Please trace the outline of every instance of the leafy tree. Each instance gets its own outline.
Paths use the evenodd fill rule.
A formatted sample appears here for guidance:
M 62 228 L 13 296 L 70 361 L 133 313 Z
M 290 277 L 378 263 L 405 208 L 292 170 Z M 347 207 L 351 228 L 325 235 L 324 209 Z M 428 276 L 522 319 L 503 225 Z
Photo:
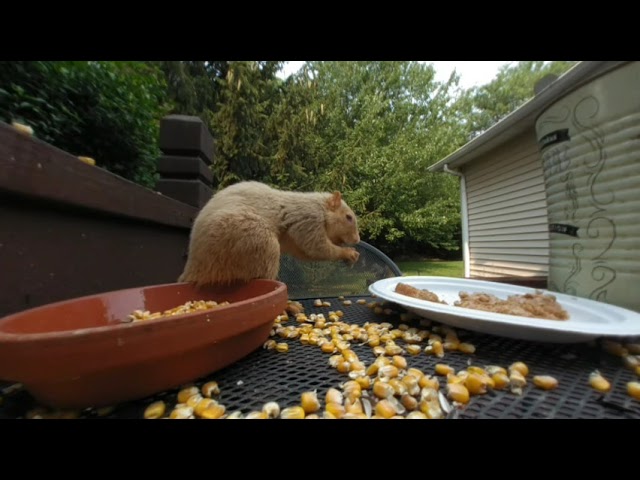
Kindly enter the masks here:
M 471 137 L 478 135 L 516 109 L 525 102 L 534 96 L 534 85 L 544 77 L 550 74 L 560 76 L 577 62 L 561 61 L 546 62 L 540 61 L 523 61 L 515 64 L 508 64 L 501 67 L 495 79 L 488 84 L 470 89 L 468 93 L 471 98 L 471 111 L 469 112 Z
M 433 67 L 417 62 L 309 62 L 299 73 L 294 83 L 300 88 L 306 83 L 314 98 L 306 100 L 305 116 L 313 127 L 305 130 L 304 146 L 317 166 L 313 187 L 324 190 L 340 189 L 361 219 L 363 237 L 388 251 L 396 251 L 418 244 L 425 250 L 436 252 L 456 250 L 459 244 L 459 203 L 457 179 L 427 172 L 427 167 L 464 143 L 466 130 L 458 123 L 454 92 L 458 79 L 455 75 L 446 83 L 435 82 Z
M 0 120 L 10 123 L 13 119 L 31 125 L 37 137 L 73 154 L 94 157 L 99 166 L 147 187 L 156 186 L 156 163 L 160 153 L 158 146 L 159 120 L 167 111 L 165 85 L 159 72 L 154 68 L 139 62 L 70 62 L 25 61 L 21 62 L 0 62 Z

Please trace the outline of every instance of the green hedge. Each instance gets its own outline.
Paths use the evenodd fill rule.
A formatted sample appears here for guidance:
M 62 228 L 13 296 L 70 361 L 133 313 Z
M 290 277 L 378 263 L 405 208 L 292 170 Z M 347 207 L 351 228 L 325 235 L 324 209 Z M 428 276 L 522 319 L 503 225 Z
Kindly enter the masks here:
M 153 188 L 157 179 L 156 164 L 160 153 L 158 145 L 159 121 L 169 110 L 166 100 L 166 87 L 163 75 L 154 67 L 138 62 L 80 62 L 23 61 L 17 62 L 0 62 L 0 120 L 9 123 L 17 121 L 33 127 L 35 136 L 71 154 L 92 157 L 102 167 L 142 185 Z

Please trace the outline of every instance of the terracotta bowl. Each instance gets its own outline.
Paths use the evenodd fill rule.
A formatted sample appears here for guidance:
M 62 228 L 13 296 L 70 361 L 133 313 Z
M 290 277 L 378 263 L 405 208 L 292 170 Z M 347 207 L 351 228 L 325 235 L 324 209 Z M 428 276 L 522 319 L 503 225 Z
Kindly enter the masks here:
M 42 404 L 56 408 L 80 408 L 106 406 L 141 398 L 188 383 L 233 363 L 260 347 L 268 337 L 275 317 L 287 307 L 287 288 L 284 283 L 268 280 L 255 280 L 247 284 L 233 286 L 197 289 L 187 283 L 167 284 L 109 292 L 50 304 L 11 315 L 0 319 L 0 379 L 19 382 Z M 164 311 L 181 305 L 190 300 L 230 301 L 230 305 L 194 313 L 137 322 L 125 323 L 128 315 L 138 308 L 152 312 Z

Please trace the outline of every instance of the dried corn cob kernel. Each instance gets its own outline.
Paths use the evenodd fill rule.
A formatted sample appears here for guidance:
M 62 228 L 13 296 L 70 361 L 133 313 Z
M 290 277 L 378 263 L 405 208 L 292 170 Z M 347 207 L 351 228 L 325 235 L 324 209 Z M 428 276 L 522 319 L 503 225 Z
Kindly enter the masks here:
M 634 381 L 632 381 L 627 383 L 627 393 L 633 398 L 637 400 L 640 400 L 640 382 Z
M 451 383 L 447 385 L 447 394 L 448 398 L 458 403 L 465 404 L 469 402 L 469 392 L 467 388 L 463 384 L 457 383 Z
M 376 403 L 375 410 L 375 414 L 383 418 L 390 418 L 396 415 L 397 411 L 393 403 L 392 403 L 387 399 L 382 399 Z
M 380 367 L 378 371 L 378 377 L 384 379 L 388 379 L 397 377 L 399 375 L 399 371 L 397 367 L 393 365 L 385 365 L 381 367 Z
M 210 406 L 218 402 L 210 398 L 202 398 L 193 408 L 195 416 L 200 417 L 201 417 L 204 411 Z
M 328 341 L 327 342 L 323 342 L 321 349 L 324 353 L 334 353 L 337 349 L 335 345 L 332 342 Z
M 406 346 L 406 351 L 411 355 L 416 355 L 420 354 L 421 350 L 422 350 L 421 346 L 415 344 L 411 344 Z
M 601 392 L 606 392 L 611 389 L 611 385 L 609 381 L 604 378 L 598 370 L 596 370 L 590 374 L 589 378 L 589 382 L 592 388 Z
M 310 391 L 302 393 L 301 398 L 301 405 L 305 413 L 313 413 L 317 412 L 320 408 L 320 403 L 317 397 L 316 391 Z
M 278 403 L 276 402 L 271 401 L 264 404 L 262 411 L 270 418 L 277 418 L 280 414 L 280 407 Z
M 200 418 L 207 419 L 220 419 L 224 414 L 226 410 L 225 406 L 217 403 L 213 403 L 208 406 L 201 414 Z
M 466 354 L 474 354 L 476 349 L 475 346 L 469 343 L 460 343 L 458 347 L 458 351 L 459 351 Z
M 558 385 L 558 381 L 554 377 L 546 375 L 540 376 L 534 376 L 533 381 L 534 385 L 542 389 L 546 390 L 550 390 L 555 389 Z
M 438 390 L 440 384 L 438 379 L 432 376 L 423 375 L 419 380 L 418 383 L 421 389 L 422 388 L 434 388 L 432 389 Z
M 185 405 L 181 406 L 176 405 L 176 406 L 172 411 L 169 416 L 169 418 L 174 419 L 182 419 L 193 418 L 193 413 L 194 413 L 192 408 Z
M 387 383 L 380 380 L 376 380 L 373 385 L 373 392 L 375 396 L 381 399 L 385 399 L 395 394 L 395 391 L 392 386 Z
M 276 346 L 276 351 L 281 353 L 285 353 L 288 352 L 289 348 L 288 344 L 283 342 L 284 343 L 278 343 Z
M 304 419 L 306 414 L 302 406 L 295 406 L 293 407 L 288 407 L 282 410 L 280 414 L 280 418 L 285 419 Z
M 370 389 L 372 385 L 371 377 L 367 375 L 362 375 L 364 376 L 360 376 L 354 380 L 361 386 L 361 389 L 366 390 Z
M 325 409 L 325 414 L 330 414 L 334 418 L 339 419 L 343 417 L 346 412 L 345 407 L 341 404 L 331 402 L 326 404 Z
M 497 390 L 501 390 L 505 388 L 509 385 L 509 378 L 506 373 L 502 372 L 496 372 L 490 377 L 493 381 L 493 387 Z
M 493 365 L 490 365 L 485 368 L 486 373 L 492 376 L 497 373 L 501 373 L 505 375 L 509 374 L 505 368 Z
M 268 340 L 263 344 L 263 348 L 266 349 L 270 350 L 275 348 L 277 343 L 275 340 L 271 339 L 269 340 Z
M 407 361 L 404 357 L 397 355 L 396 355 L 392 357 L 392 364 L 399 369 L 406 369 L 407 367 Z
M 454 374 L 455 372 L 453 368 L 445 364 L 436 364 L 435 367 L 435 371 L 436 375 L 445 376 L 449 374 Z
M 219 395 L 220 393 L 220 389 L 217 382 L 213 381 L 212 381 L 205 383 L 202 387 L 201 391 L 203 396 L 209 398 L 210 398 L 215 395 Z
M 409 419 L 428 419 L 429 417 L 420 411 L 412 411 L 404 418 Z
M 515 370 L 511 370 L 509 377 L 509 384 L 511 392 L 517 395 L 522 395 L 522 390 L 525 385 L 526 387 L 526 380 L 524 376 L 520 370 Z
M 156 401 L 147 406 L 144 412 L 144 419 L 157 419 L 163 417 L 165 413 L 166 409 L 166 405 L 164 401 Z
M 246 415 L 245 419 L 267 419 L 269 418 L 267 413 L 263 411 L 257 412 L 259 411 L 251 411 Z
M 181 390 L 179 392 L 177 396 L 177 402 L 181 404 L 186 404 L 187 400 L 192 396 L 197 395 L 199 395 L 199 390 L 197 387 L 193 386 L 194 387 L 188 387 Z
M 332 403 L 342 404 L 344 400 L 343 395 L 340 391 L 334 388 L 329 388 L 327 392 L 325 397 L 325 401 L 327 404 Z
M 196 405 L 203 399 L 202 395 L 198 394 L 192 396 L 187 399 L 186 405 L 190 407 L 195 409 Z
M 509 375 L 510 373 L 511 375 L 512 371 L 517 371 L 524 377 L 525 377 L 529 374 L 529 370 L 528 367 L 525 363 L 521 362 L 514 362 L 509 368 Z
M 464 381 L 464 384 L 468 391 L 472 395 L 477 395 L 486 394 L 488 385 L 485 376 L 481 375 L 477 373 L 469 373 Z

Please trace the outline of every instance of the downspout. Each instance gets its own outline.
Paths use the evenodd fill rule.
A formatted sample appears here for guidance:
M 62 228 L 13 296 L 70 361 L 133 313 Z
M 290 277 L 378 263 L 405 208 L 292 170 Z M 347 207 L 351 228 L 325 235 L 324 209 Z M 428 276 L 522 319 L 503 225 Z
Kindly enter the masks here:
M 468 213 L 467 206 L 466 183 L 464 175 L 459 171 L 450 169 L 446 163 L 443 167 L 444 172 L 460 177 L 461 212 L 462 234 L 463 264 L 464 266 L 464 278 L 470 278 L 470 268 L 469 245 Z

